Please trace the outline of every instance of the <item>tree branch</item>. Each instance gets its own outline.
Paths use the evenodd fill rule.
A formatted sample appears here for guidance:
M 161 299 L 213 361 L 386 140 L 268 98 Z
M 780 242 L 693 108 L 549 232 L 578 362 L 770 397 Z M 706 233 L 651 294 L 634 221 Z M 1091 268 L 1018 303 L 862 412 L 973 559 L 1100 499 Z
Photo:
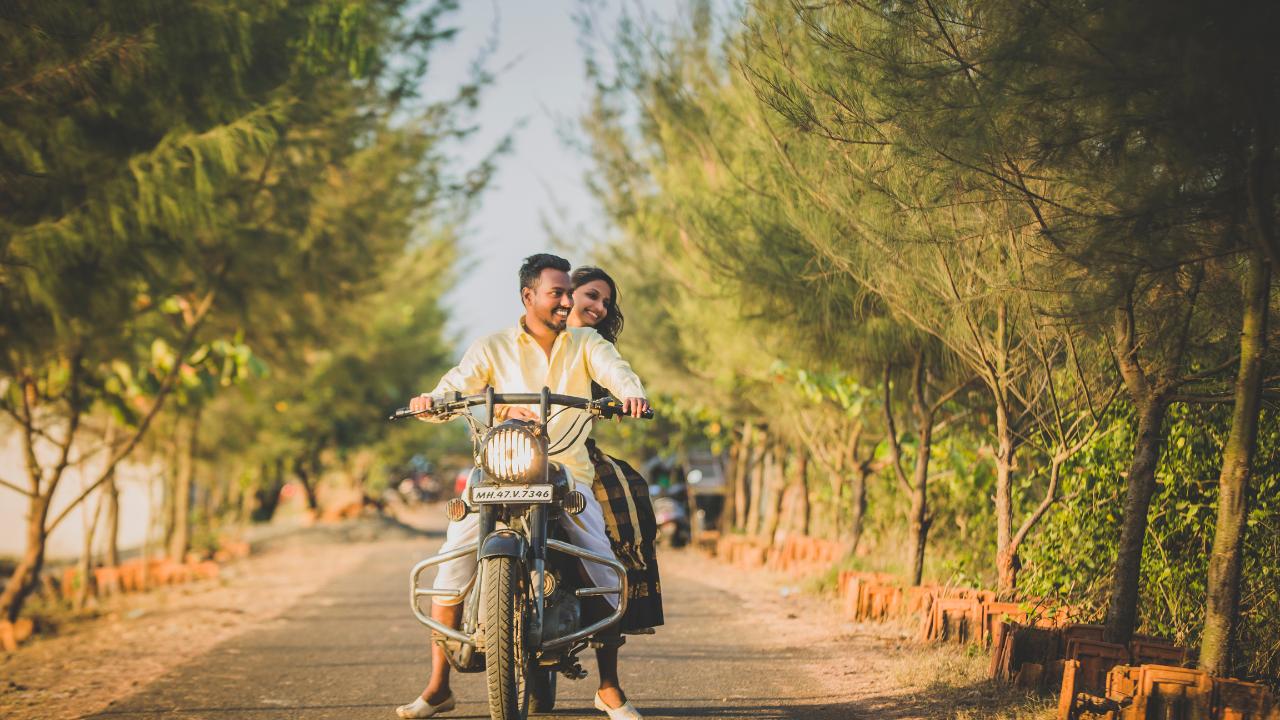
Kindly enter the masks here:
M 1010 551 L 1015 553 L 1030 531 L 1047 512 L 1057 499 L 1056 493 L 1059 482 L 1061 467 L 1064 461 L 1055 456 L 1050 473 L 1050 481 L 1043 499 L 1036 509 L 1025 519 L 1014 536 L 1010 543 Z
M 106 466 L 97 479 L 81 491 L 54 519 L 46 528 L 46 532 L 52 532 L 70 513 L 73 509 L 113 475 L 117 466 L 137 445 L 160 410 L 173 387 L 183 365 L 183 361 L 189 353 L 198 330 L 211 309 L 217 293 L 216 288 L 209 290 L 199 303 L 192 322 L 180 343 L 173 366 L 165 376 L 156 393 L 156 398 L 132 435 L 110 458 Z M 220 277 L 229 265 L 225 263 L 218 275 Z
M 23 488 L 15 484 L 0 478 L 0 487 L 5 487 L 27 497 L 32 498 L 38 497 L 38 494 Z
M 884 370 L 884 406 L 887 434 L 890 444 L 891 464 L 895 471 L 895 475 L 906 492 L 910 493 L 913 489 L 902 466 L 901 448 L 891 407 L 891 389 L 890 384 L 891 364 L 886 363 Z

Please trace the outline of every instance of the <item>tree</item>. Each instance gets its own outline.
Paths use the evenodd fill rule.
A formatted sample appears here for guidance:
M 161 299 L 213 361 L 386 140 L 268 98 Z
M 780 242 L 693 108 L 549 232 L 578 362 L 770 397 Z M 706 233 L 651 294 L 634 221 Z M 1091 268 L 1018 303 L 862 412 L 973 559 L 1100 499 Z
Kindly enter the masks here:
M 125 413 L 128 429 L 99 476 L 71 501 L 73 506 L 110 481 L 119 463 L 137 448 L 184 374 L 199 371 L 202 350 L 248 326 L 261 347 L 269 332 L 290 333 L 296 320 L 274 312 L 282 298 L 306 297 L 314 306 L 351 297 L 382 259 L 395 256 L 408 238 L 402 214 L 379 226 L 380 203 L 342 207 L 338 185 L 354 176 L 343 166 L 373 159 L 396 136 L 403 160 L 368 190 L 391 189 L 429 201 L 449 190 L 437 144 L 457 131 L 448 108 L 475 103 L 466 87 L 456 101 L 416 112 L 405 104 L 425 68 L 421 53 L 448 34 L 436 26 L 450 2 L 409 10 L 407 3 L 390 0 L 376 3 L 314 2 L 283 6 L 223 2 L 193 6 L 170 2 L 113 2 L 72 10 L 63 3 L 27 3 L 0 16 L 9 79 L 0 94 L 0 179 L 6 190 L 0 203 L 0 287 L 3 406 L 22 433 L 26 449 L 26 487 L 4 478 L 2 482 L 28 498 L 27 550 L 0 600 L 0 614 L 15 619 L 43 566 L 44 539 L 72 508 L 51 512 L 50 503 L 71 461 L 82 418 L 101 402 Z M 131 407 L 112 383 L 141 366 L 146 404 Z M 394 226 L 399 232 L 350 233 L 331 219 L 342 212 L 373 230 Z M 411 61 L 405 68 L 391 66 L 387 54 L 406 47 Z

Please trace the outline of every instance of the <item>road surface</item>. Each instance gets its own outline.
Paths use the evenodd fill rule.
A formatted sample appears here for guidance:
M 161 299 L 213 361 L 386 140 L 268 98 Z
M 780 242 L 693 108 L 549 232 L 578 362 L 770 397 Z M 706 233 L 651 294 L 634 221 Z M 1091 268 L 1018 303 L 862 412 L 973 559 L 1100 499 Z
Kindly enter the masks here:
M 758 574 L 736 570 L 691 552 L 675 552 L 661 558 L 667 623 L 656 635 L 631 637 L 621 652 L 622 680 L 632 702 L 649 718 L 803 718 L 912 717 L 932 715 L 937 702 L 903 692 L 888 666 L 909 651 L 893 630 L 871 628 L 850 635 L 826 621 L 828 606 L 798 596 L 778 581 L 762 582 Z M 395 705 L 410 701 L 425 683 L 428 666 L 427 631 L 410 616 L 407 597 L 407 570 L 441 543 L 443 520 L 431 520 L 422 539 L 379 542 L 351 569 L 276 617 L 176 668 L 134 693 L 87 717 L 115 720 L 153 718 L 206 718 L 393 719 Z M 590 676 L 577 682 L 560 679 L 557 711 L 545 718 L 601 718 L 591 703 L 597 677 L 590 651 L 582 658 Z M 459 707 L 441 718 L 488 718 L 482 674 L 454 675 Z M 313 562 L 326 562 L 321 546 Z

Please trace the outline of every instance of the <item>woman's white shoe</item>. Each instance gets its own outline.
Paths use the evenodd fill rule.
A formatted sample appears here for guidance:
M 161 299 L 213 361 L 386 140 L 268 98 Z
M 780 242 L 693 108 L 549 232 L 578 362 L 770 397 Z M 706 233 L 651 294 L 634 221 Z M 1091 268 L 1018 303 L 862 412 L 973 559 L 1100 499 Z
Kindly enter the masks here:
M 608 707 L 597 692 L 594 698 L 594 706 L 599 710 L 606 712 L 611 720 L 642 720 L 643 716 L 629 701 L 617 708 L 612 708 Z
M 437 714 L 447 712 L 454 709 L 456 703 L 453 694 L 437 705 L 432 705 L 421 697 L 416 698 L 414 702 L 397 708 L 396 712 L 398 717 L 408 720 L 416 720 L 433 717 Z

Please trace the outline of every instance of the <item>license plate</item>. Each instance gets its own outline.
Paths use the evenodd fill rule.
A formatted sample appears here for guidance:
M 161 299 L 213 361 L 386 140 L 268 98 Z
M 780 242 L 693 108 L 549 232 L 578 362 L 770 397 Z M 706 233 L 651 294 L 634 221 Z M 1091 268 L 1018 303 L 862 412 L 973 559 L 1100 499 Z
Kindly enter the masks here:
M 506 503 L 548 503 L 552 501 L 553 492 L 553 486 L 548 484 L 526 485 L 504 486 L 491 485 L 475 486 L 471 488 L 471 502 L 479 504 Z

